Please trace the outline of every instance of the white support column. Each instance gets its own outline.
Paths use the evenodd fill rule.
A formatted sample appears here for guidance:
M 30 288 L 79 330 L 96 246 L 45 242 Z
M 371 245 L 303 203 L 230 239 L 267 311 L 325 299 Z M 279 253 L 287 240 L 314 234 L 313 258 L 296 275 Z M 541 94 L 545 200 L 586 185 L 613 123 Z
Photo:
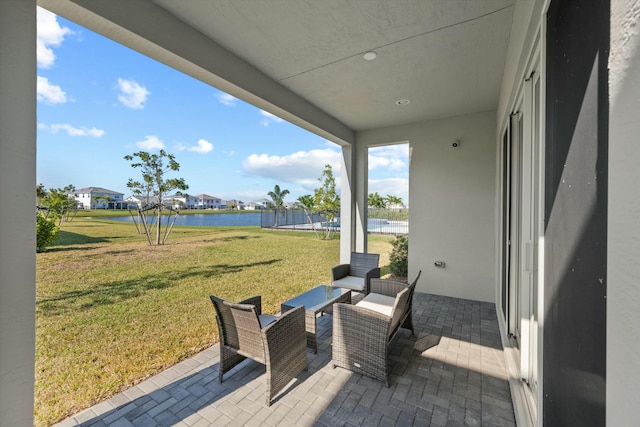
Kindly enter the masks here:
M 638 218 L 640 203 L 637 186 L 640 181 L 640 146 L 637 142 L 640 129 L 638 114 L 640 107 L 640 6 L 640 0 L 612 0 L 611 5 L 611 49 L 609 59 L 609 75 L 610 101 L 609 124 L 608 209 L 607 285 L 606 425 L 636 425 L 640 403 L 640 392 L 636 386 L 640 380 L 640 308 L 640 289 L 638 285 L 640 274 L 640 225 Z
M 368 148 L 359 141 L 356 141 L 355 148 L 355 172 L 356 176 L 355 185 L 354 205 L 355 213 L 354 223 L 355 235 L 355 251 L 360 252 L 367 252 L 368 241 L 367 228 L 368 202 Z
M 341 210 L 340 214 L 341 218 L 340 225 L 340 263 L 349 263 L 351 253 L 354 247 L 355 234 L 353 224 L 355 202 L 354 201 L 354 183 L 353 150 L 352 146 L 342 146 L 342 152 L 341 175 Z
M 0 426 L 22 426 L 33 425 L 34 394 L 35 323 L 35 198 L 36 176 L 36 0 L 1 0 L 0 5 L 0 198 L 0 292 Z
M 342 147 L 341 182 L 341 229 L 340 258 L 342 263 L 349 263 L 351 251 L 366 252 L 367 246 L 367 231 L 366 227 L 367 213 L 368 150 L 356 144 Z

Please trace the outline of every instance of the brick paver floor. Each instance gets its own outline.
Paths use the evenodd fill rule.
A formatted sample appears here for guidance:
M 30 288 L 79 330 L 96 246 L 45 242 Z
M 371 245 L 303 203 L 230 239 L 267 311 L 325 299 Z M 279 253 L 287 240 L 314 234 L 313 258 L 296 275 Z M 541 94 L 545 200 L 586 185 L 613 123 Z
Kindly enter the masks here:
M 318 319 L 319 345 L 317 356 L 308 350 L 309 370 L 300 374 L 277 398 L 269 408 L 265 404 L 265 367 L 248 359 L 226 375 L 223 384 L 218 383 L 219 347 L 216 345 L 118 395 L 61 422 L 57 426 L 222 426 L 226 425 L 269 426 L 464 426 L 516 426 L 494 305 L 482 302 L 438 296 L 415 292 L 414 303 L 415 338 L 409 331 L 401 330 L 392 344 L 390 358 L 392 369 L 389 388 L 380 382 L 331 365 L 331 338 L 332 316 L 325 315 Z

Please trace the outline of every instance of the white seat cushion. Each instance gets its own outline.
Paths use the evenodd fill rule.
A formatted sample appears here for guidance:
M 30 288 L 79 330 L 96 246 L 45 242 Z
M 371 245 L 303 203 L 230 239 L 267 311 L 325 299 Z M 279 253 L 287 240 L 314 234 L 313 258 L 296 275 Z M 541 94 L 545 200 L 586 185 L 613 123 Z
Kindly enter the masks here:
M 361 277 L 350 276 L 346 276 L 342 278 L 333 281 L 332 285 L 338 287 L 359 291 L 363 291 L 365 287 L 365 279 Z
M 395 298 L 388 296 L 374 293 L 370 293 L 359 302 L 355 306 L 366 308 L 377 312 L 386 316 L 391 317 L 395 301 Z
M 277 317 L 273 315 L 267 314 L 261 314 L 259 317 L 260 327 L 263 328 L 276 321 Z

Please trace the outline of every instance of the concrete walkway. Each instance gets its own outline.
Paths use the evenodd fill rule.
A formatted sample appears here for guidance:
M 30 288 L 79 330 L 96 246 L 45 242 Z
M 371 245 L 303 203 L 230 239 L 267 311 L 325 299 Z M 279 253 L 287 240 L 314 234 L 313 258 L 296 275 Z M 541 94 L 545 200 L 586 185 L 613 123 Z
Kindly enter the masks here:
M 406 329 L 400 332 L 392 345 L 390 360 L 393 369 L 389 389 L 380 382 L 331 365 L 331 336 L 332 316 L 325 315 L 318 319 L 320 337 L 318 355 L 308 351 L 309 371 L 301 373 L 278 397 L 270 407 L 265 406 L 265 367 L 248 359 L 226 375 L 223 384 L 218 383 L 219 347 L 216 345 L 112 398 L 63 421 L 57 426 L 222 426 L 226 425 L 269 426 L 465 426 L 516 426 L 494 305 L 488 303 L 416 293 L 414 299 L 415 338 Z

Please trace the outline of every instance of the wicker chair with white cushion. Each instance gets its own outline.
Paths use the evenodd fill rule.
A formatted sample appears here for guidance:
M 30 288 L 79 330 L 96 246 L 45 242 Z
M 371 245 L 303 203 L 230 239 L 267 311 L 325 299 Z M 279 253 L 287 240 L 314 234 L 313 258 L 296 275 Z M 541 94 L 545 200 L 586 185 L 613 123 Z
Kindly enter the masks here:
M 375 254 L 352 252 L 349 264 L 341 264 L 332 268 L 332 286 L 340 287 L 367 294 L 369 293 L 370 281 L 371 279 L 380 277 L 380 268 L 378 267 L 379 259 L 379 254 Z
M 415 336 L 412 320 L 412 302 L 414 290 L 421 273 L 420 271 L 410 285 L 402 281 L 371 279 L 371 292 L 355 305 L 343 304 L 335 304 L 333 309 L 334 317 L 333 322 L 332 353 L 334 367 L 341 367 L 383 381 L 389 388 L 389 373 L 387 362 L 390 344 L 400 328 L 408 328 Z

